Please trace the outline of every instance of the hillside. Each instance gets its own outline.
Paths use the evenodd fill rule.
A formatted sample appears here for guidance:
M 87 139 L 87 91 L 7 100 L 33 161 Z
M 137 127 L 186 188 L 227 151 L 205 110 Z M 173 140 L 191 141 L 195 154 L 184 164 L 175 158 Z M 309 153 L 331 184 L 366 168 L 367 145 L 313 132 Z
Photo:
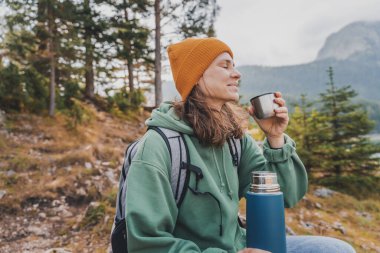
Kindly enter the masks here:
M 0 253 L 12 252 L 108 252 L 109 234 L 112 223 L 120 167 L 125 148 L 130 142 L 143 134 L 146 129 L 142 121 L 149 116 L 145 112 L 122 119 L 97 110 L 93 106 L 82 103 L 87 119 L 83 124 L 73 128 L 70 117 L 60 114 L 54 119 L 42 116 L 19 114 L 0 114 L 0 121 L 0 219 Z M 287 210 L 287 223 L 289 227 L 289 233 L 323 235 L 339 237 L 352 243 L 359 252 L 380 252 L 380 200 L 358 200 L 350 196 L 322 189 L 318 186 L 312 185 L 308 194 L 294 209 Z M 244 214 L 244 201 L 241 205 Z

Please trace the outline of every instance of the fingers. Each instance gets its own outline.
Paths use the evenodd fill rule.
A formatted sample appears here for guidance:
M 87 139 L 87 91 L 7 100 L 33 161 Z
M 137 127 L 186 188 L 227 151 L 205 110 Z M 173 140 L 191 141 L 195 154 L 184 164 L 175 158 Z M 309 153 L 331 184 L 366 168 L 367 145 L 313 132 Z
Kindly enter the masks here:
M 280 108 L 276 108 L 275 111 L 276 117 L 278 117 L 284 119 L 288 119 L 289 115 L 288 117 L 288 111 L 287 107 L 278 107 Z
M 281 98 L 282 97 L 282 93 L 280 92 L 275 92 L 274 95 L 276 98 Z
M 253 115 L 254 111 L 253 105 L 252 107 L 251 105 L 248 109 L 249 114 L 252 115 Z
M 280 107 L 284 107 L 286 103 L 286 101 L 284 99 L 280 97 L 281 98 L 276 98 L 275 97 L 274 102 L 280 106 Z

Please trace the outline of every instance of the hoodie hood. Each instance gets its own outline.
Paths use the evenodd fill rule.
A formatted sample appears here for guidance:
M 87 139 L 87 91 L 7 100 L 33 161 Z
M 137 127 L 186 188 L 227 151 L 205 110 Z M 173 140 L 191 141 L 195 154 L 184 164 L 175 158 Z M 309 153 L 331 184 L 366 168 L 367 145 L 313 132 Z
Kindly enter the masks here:
M 163 127 L 169 129 L 182 133 L 189 135 L 193 135 L 193 129 L 184 121 L 177 115 L 174 109 L 172 102 L 165 102 L 161 104 L 159 108 L 153 110 L 150 118 L 145 121 L 147 122 L 145 122 L 147 126 Z

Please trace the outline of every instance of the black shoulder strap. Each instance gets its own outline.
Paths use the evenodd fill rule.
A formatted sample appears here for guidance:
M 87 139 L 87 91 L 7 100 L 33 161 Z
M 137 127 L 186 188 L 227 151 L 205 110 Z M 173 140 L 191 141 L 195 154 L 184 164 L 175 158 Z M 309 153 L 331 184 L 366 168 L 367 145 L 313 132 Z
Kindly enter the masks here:
M 234 166 L 238 167 L 240 163 L 241 155 L 242 143 L 241 139 L 239 139 L 231 137 L 232 138 L 228 138 L 227 141 L 232 159 L 233 163 Z

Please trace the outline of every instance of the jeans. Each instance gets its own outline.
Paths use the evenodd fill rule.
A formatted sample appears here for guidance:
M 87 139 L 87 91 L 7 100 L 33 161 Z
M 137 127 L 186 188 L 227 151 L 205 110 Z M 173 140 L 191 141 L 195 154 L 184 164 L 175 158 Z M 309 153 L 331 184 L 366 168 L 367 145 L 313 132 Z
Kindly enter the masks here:
M 287 236 L 287 253 L 356 253 L 353 247 L 347 243 L 341 240 L 334 238 L 330 237 L 316 236 Z

